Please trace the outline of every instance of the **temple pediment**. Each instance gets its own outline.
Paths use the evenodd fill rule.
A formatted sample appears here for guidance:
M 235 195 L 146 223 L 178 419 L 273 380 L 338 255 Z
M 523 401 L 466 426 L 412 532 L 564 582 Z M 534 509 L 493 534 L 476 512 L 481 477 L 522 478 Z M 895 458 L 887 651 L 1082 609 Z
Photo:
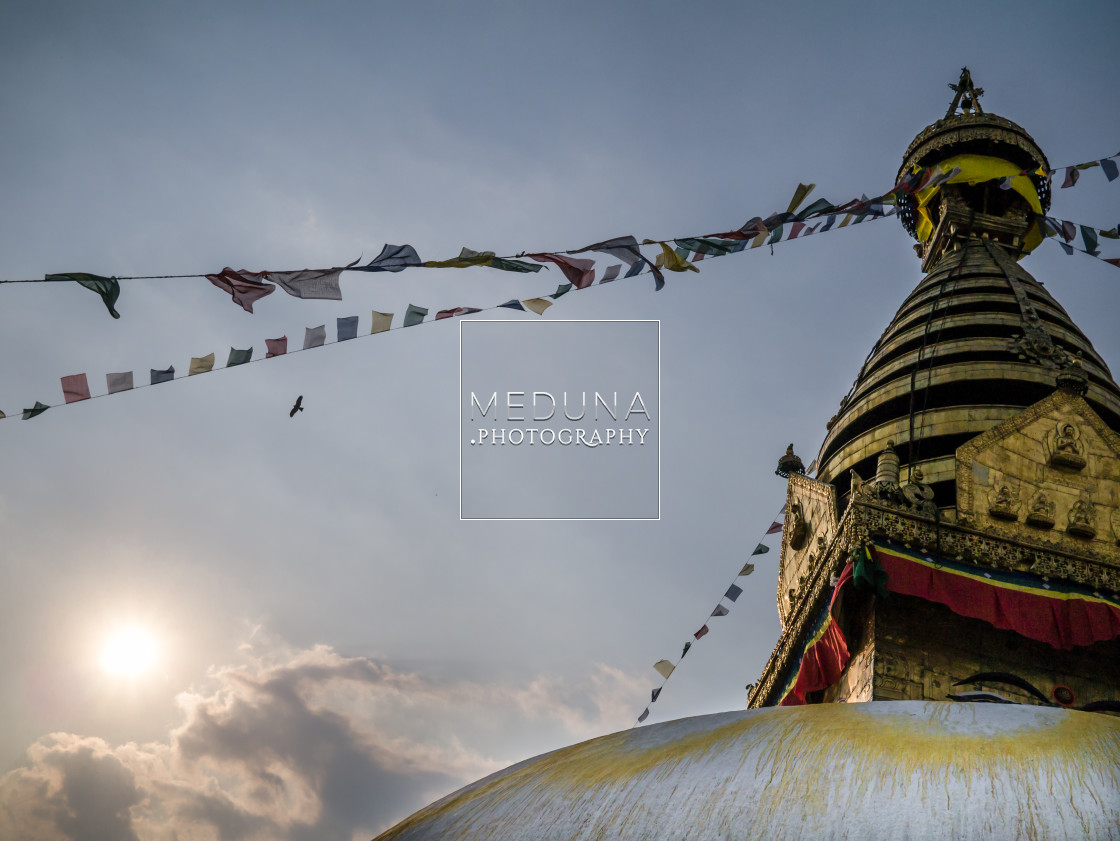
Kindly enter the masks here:
M 787 622 L 790 612 L 832 539 L 837 527 L 835 488 L 830 484 L 819 482 L 800 474 L 790 474 L 789 480 L 779 568 L 778 607 L 783 625 Z
M 1081 555 L 1120 567 L 1120 439 L 1080 395 L 1062 389 L 958 448 L 956 459 L 957 508 L 959 523 L 1002 537 Z

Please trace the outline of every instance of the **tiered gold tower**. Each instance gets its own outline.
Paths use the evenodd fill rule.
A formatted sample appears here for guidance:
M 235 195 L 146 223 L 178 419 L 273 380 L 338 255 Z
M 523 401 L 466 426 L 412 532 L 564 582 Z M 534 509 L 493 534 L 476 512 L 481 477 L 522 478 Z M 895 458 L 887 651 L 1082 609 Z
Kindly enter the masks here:
M 987 585 L 1024 606 L 1059 591 L 1100 607 L 1092 623 L 1115 609 L 1120 570 L 1120 391 L 1104 361 L 1054 298 L 1017 262 L 1041 241 L 1040 220 L 1049 208 L 1049 162 L 1027 132 L 1010 121 L 984 112 L 966 69 L 948 114 L 915 137 L 904 157 L 900 176 L 935 167 L 943 183 L 912 192 L 900 205 L 900 218 L 915 239 L 925 275 L 872 349 L 851 391 L 827 426 L 816 479 L 790 474 L 777 597 L 784 632 L 750 697 L 751 707 L 784 704 L 805 656 L 819 640 L 837 580 L 854 558 L 864 581 L 884 576 L 869 545 L 897 552 L 930 570 L 926 597 L 852 586 L 831 613 L 847 647 L 841 674 L 817 679 L 803 701 L 944 700 L 970 674 L 997 672 L 1017 675 L 1063 705 L 1120 697 L 1120 630 L 1069 631 L 1076 644 L 1042 642 L 1029 612 L 1004 620 L 999 608 L 968 603 L 988 598 Z M 1004 685 L 999 690 L 1008 698 L 1027 699 L 1031 693 Z

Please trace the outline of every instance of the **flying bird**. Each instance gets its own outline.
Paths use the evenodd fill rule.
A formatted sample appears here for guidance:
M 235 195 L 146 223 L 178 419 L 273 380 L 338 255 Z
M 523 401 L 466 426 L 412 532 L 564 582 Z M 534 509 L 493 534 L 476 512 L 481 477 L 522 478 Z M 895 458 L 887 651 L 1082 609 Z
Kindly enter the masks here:
M 297 399 L 290 412 L 290 417 L 294 417 L 297 412 L 303 411 L 302 402 L 303 396 L 299 395 Z

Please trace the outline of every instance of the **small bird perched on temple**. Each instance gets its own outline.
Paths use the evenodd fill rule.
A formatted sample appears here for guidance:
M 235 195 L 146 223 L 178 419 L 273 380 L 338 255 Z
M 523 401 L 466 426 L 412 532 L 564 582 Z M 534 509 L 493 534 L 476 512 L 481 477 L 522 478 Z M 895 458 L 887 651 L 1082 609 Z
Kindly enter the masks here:
M 294 417 L 297 412 L 303 411 L 302 402 L 303 396 L 299 395 L 297 399 L 290 412 L 290 417 Z

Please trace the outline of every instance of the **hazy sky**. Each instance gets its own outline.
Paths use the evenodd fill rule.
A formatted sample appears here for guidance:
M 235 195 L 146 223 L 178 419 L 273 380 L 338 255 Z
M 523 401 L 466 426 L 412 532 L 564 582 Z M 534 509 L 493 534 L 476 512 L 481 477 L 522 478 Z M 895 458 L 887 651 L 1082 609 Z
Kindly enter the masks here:
M 566 294 L 543 319 L 660 319 L 661 520 L 628 522 L 464 522 L 459 520 L 459 327 L 454 319 L 368 337 L 371 311 L 492 305 L 553 292 L 561 273 L 515 274 L 481 268 L 342 275 L 343 301 L 303 301 L 277 291 L 246 313 L 204 279 L 124 281 L 114 321 L 95 294 L 70 284 L 0 285 L 0 410 L 63 402 L 58 378 L 85 371 L 96 395 L 107 372 L 188 367 L 191 357 L 254 346 L 283 334 L 297 347 L 306 328 L 359 314 L 359 340 L 0 422 L 4 470 L 0 604 L 0 837 L 140 839 L 364 838 L 472 779 L 534 754 L 631 725 L 660 681 L 651 664 L 673 658 L 708 615 L 785 500 L 773 466 L 791 440 L 807 464 L 865 356 L 921 273 L 908 235 L 892 218 L 703 263 L 655 292 L 649 275 Z M 986 109 L 1021 123 L 1058 167 L 1120 152 L 1116 3 L 943 3 L 908 12 L 901 4 L 574 3 L 7 3 L 0 5 L 0 279 L 78 271 L 122 275 L 329 267 L 376 256 L 384 243 L 411 243 L 424 259 L 450 259 L 464 246 L 501 254 L 572 249 L 618 235 L 658 239 L 721 232 L 785 207 L 800 181 L 836 203 L 889 190 L 908 141 L 946 111 L 961 65 L 971 67 Z M 778 638 L 775 550 L 669 681 L 648 722 L 740 707 Z M 1120 270 L 1047 243 L 1023 263 L 1059 300 L 1111 365 L 1120 365 Z M 1100 227 L 1117 225 L 1119 186 L 1094 169 L 1054 198 L 1053 215 Z M 154 646 L 151 666 L 130 677 L 101 668 L 106 641 L 120 627 L 138 627 Z M 573 361 L 625 352 L 617 339 L 571 349 Z M 503 310 L 483 317 L 539 318 Z M 305 412 L 287 415 L 301 393 Z

